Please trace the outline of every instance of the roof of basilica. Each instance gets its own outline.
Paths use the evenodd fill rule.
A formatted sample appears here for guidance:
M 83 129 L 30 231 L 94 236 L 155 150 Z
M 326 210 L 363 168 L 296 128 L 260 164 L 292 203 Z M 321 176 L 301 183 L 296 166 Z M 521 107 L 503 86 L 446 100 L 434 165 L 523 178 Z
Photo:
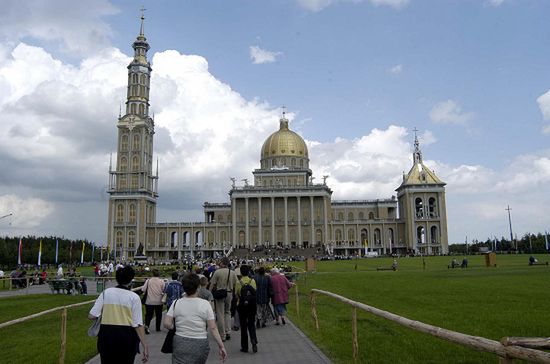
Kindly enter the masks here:
M 280 120 L 280 129 L 268 137 L 264 143 L 261 150 L 261 159 L 285 156 L 292 156 L 300 158 L 308 158 L 308 149 L 302 137 L 288 128 L 288 120 L 283 116 Z

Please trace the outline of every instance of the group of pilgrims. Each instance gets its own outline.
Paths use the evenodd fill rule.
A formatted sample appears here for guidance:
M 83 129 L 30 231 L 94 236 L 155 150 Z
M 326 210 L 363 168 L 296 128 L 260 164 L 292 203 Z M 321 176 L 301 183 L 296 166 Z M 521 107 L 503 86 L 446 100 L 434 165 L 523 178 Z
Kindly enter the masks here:
M 168 340 L 173 364 L 190 363 L 194 364 L 205 363 L 210 351 L 209 332 L 218 347 L 220 360 L 225 361 L 228 355 L 224 343 L 231 338 L 232 332 L 240 332 L 240 352 L 248 353 L 250 348 L 252 353 L 258 353 L 258 341 L 256 331 L 269 325 L 283 325 L 287 324 L 286 307 L 289 301 L 288 290 L 294 285 L 278 267 L 266 268 L 263 264 L 255 267 L 248 261 L 232 261 L 227 257 L 223 257 L 216 263 L 190 265 L 183 271 L 173 271 L 170 282 L 162 278 L 157 268 L 151 270 L 152 275 L 137 291 L 141 296 L 130 289 L 136 273 L 132 266 L 117 266 L 115 274 L 117 286 L 105 290 L 97 299 L 89 314 L 89 319 L 101 321 L 98 337 L 97 346 L 102 363 L 133 363 L 136 355 L 141 352 L 143 363 L 149 359 L 149 349 L 146 338 L 153 328 L 151 324 L 155 316 L 154 328 L 158 333 L 164 328 L 170 331 L 163 346 L 163 353 Z M 145 319 L 142 318 L 142 304 L 145 304 Z

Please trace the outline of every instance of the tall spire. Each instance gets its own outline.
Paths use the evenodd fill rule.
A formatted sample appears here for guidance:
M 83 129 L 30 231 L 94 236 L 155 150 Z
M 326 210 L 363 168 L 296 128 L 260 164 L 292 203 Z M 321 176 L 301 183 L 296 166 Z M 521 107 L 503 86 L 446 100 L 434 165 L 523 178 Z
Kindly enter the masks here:
M 280 130 L 287 129 L 288 129 L 288 125 L 289 121 L 286 117 L 286 106 L 282 106 L 282 116 L 280 120 Z
M 144 22 L 145 16 L 144 18 L 144 13 L 146 9 L 142 6 L 140 9 L 141 13 L 141 19 L 140 36 L 143 37 L 144 37 Z
M 419 142 L 417 137 L 417 133 L 418 131 L 415 126 L 415 128 L 413 130 L 415 135 L 415 139 L 414 144 L 415 148 L 413 154 L 413 160 L 414 164 L 422 163 L 422 154 L 419 146 Z

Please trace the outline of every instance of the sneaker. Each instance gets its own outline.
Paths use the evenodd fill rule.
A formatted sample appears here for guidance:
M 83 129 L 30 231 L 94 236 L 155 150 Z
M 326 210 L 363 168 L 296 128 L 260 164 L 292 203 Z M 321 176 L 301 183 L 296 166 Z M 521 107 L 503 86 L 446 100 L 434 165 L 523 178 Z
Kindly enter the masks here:
M 253 352 L 256 353 L 257 353 L 258 349 L 257 350 L 257 345 L 255 344 L 253 344 L 252 347 Z
M 282 324 L 285 325 L 286 325 L 285 319 L 283 317 L 282 319 Z
M 150 333 L 150 331 L 148 327 L 146 325 L 145 328 L 145 334 L 149 335 Z
M 226 335 L 225 339 L 228 340 L 232 339 L 231 338 L 230 334 L 226 334 Z

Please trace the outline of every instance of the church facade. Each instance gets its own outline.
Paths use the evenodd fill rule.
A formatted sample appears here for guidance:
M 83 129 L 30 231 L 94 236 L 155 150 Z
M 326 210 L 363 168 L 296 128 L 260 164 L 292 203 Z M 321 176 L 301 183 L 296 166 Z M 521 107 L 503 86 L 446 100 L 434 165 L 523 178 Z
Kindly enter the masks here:
M 117 123 L 118 135 L 116 160 L 109 166 L 108 246 L 118 259 L 131 260 L 137 252 L 155 260 L 176 260 L 189 255 L 214 256 L 232 249 L 248 249 L 256 247 L 295 249 L 314 248 L 333 254 L 351 255 L 371 253 L 384 254 L 404 254 L 408 253 L 443 254 L 448 252 L 447 226 L 445 196 L 445 183 L 423 164 L 419 143 L 415 135 L 412 167 L 396 190 L 397 195 L 375 200 L 332 200 L 332 191 L 327 184 L 327 176 L 323 177 L 322 183 L 314 183 L 307 146 L 302 137 L 289 129 L 289 122 L 284 113 L 279 122 L 279 129 L 269 136 L 261 147 L 259 168 L 253 171 L 253 181 L 243 180 L 245 185 L 237 186 L 234 179 L 229 191 L 230 201 L 221 203 L 204 202 L 204 222 L 156 223 L 156 210 L 158 195 L 158 166 L 154 172 L 153 163 L 154 121 L 149 115 L 149 99 L 151 67 L 147 57 L 149 45 L 144 34 L 142 16 L 140 33 L 133 44 L 134 58 L 128 66 L 127 102 L 124 115 L 120 115 Z

